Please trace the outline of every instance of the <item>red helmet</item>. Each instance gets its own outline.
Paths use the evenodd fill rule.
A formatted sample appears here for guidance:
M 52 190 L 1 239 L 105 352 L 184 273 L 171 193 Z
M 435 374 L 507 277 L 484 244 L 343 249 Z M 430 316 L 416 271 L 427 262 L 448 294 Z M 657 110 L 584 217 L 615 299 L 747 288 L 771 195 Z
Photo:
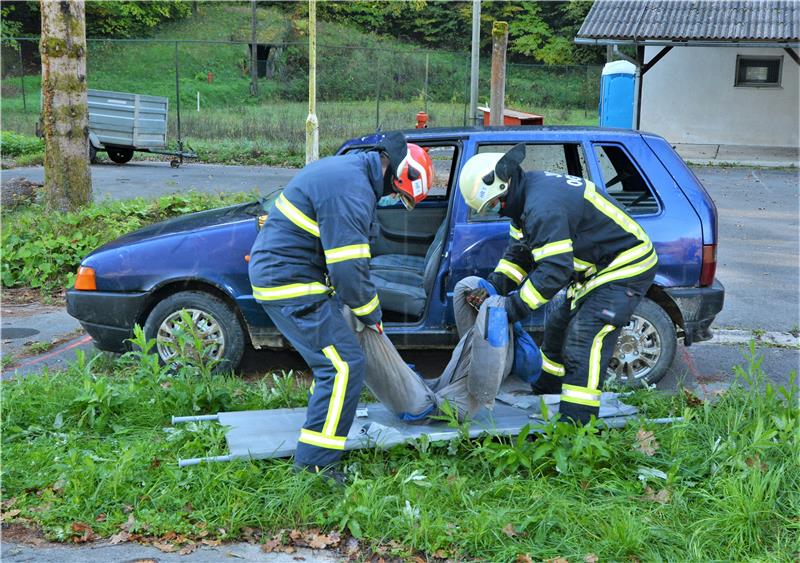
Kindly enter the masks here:
M 415 205 L 426 198 L 434 180 L 434 169 L 431 157 L 426 150 L 416 144 L 408 143 L 406 154 L 394 172 L 393 185 L 405 207 L 409 210 L 413 209 Z

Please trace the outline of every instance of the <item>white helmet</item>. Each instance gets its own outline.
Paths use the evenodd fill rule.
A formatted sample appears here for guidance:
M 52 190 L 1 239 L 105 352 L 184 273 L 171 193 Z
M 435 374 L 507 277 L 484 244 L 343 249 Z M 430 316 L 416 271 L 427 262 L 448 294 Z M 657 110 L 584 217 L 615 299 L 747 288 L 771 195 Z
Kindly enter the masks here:
M 508 190 L 509 181 L 514 170 L 525 158 L 525 144 L 518 144 L 506 153 L 480 153 L 473 156 L 466 162 L 459 175 L 459 188 L 467 204 L 478 213 L 482 213 L 491 201 L 506 194 Z

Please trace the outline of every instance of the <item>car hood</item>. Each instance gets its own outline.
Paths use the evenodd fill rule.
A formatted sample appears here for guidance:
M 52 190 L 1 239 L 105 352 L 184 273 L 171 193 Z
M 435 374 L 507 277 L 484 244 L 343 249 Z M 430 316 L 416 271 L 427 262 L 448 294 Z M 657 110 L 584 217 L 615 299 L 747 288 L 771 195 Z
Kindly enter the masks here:
M 234 222 L 251 219 L 264 212 L 261 202 L 253 201 L 243 204 L 193 213 L 149 225 L 138 230 L 124 235 L 95 250 L 92 254 L 153 239 L 180 234 L 187 234 Z

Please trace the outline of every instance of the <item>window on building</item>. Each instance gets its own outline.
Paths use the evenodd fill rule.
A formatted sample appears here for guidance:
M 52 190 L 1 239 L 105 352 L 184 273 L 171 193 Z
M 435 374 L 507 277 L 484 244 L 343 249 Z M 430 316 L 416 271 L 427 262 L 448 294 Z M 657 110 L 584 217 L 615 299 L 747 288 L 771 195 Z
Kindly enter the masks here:
M 629 215 L 636 216 L 654 214 L 659 213 L 659 205 L 647 181 L 621 146 L 610 144 L 595 144 L 594 148 L 603 178 L 603 182 L 609 195 L 613 197 L 626 211 Z
M 740 87 L 780 87 L 781 83 L 782 60 L 783 56 L 767 57 L 760 57 L 742 56 L 737 56 L 735 86 Z
M 576 143 L 560 144 L 532 144 L 526 144 L 526 156 L 521 165 L 522 171 L 542 170 L 580 177 L 588 178 L 588 171 L 582 146 Z M 482 214 L 477 214 L 474 210 L 470 210 L 470 221 L 477 222 L 504 220 L 509 219 L 501 217 L 496 213 L 487 212 Z M 480 145 L 478 149 L 479 153 L 495 152 L 504 153 L 511 149 L 513 145 L 509 144 L 502 145 Z

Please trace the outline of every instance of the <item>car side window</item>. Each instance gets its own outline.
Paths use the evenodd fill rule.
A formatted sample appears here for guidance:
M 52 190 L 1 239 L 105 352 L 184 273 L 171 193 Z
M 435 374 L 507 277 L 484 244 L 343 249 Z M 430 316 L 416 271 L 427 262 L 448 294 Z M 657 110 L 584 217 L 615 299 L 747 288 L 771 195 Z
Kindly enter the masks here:
M 635 165 L 629 155 L 621 146 L 612 144 L 595 144 L 594 149 L 602 175 L 607 193 L 615 199 L 626 211 L 629 215 L 636 216 L 655 214 L 660 210 L 659 204 L 648 182 Z
M 581 145 L 577 143 L 569 143 L 547 144 L 531 143 L 526 145 L 526 156 L 520 167 L 525 171 L 542 170 L 580 177 L 586 177 L 588 173 L 585 156 Z M 469 222 L 502 221 L 507 219 L 496 213 L 486 212 L 481 215 L 470 209 Z M 477 153 L 497 152 L 505 154 L 514 144 L 506 144 L 496 145 L 480 145 Z

